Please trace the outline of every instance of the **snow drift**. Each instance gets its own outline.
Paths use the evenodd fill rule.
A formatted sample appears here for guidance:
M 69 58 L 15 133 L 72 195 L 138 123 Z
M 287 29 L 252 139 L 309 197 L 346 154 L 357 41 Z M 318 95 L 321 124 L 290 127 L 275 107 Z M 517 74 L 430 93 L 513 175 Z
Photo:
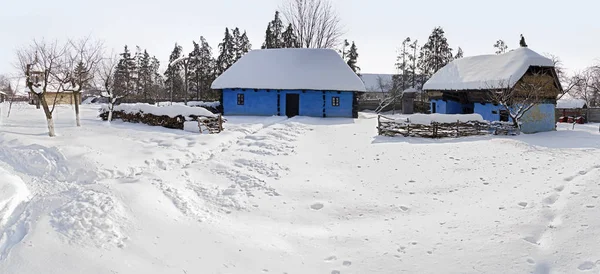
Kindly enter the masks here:
M 214 117 L 218 116 L 202 107 L 191 107 L 183 105 L 174 105 L 158 107 L 153 105 L 147 104 L 143 104 L 139 103 L 137 104 L 123 104 L 115 106 L 114 111 L 116 112 L 121 111 L 129 114 L 142 113 L 151 114 L 157 116 L 168 116 L 174 118 L 180 115 L 187 117 L 191 116 Z M 99 112 L 108 112 L 109 110 L 108 105 L 103 105 Z
M 28 200 L 30 195 L 30 193 L 24 182 L 18 177 L 9 173 L 5 169 L 0 168 L 0 228 L 0 232 L 3 231 L 4 227 L 8 221 L 9 218 L 18 205 Z M 0 241 L 2 238 L 0 233 L 0 235 Z

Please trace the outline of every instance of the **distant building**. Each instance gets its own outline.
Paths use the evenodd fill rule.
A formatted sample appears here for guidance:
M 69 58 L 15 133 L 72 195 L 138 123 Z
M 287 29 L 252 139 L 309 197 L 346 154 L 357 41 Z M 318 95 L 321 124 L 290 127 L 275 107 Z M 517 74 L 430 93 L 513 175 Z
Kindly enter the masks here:
M 531 75 L 540 74 L 548 79 L 548 84 L 541 96 L 541 102 L 525 113 L 521 119 L 523 132 L 530 133 L 555 130 L 555 115 L 556 99 L 562 89 L 554 67 L 553 61 L 525 47 L 521 47 L 504 54 L 467 57 L 455 60 L 438 71 L 424 84 L 423 89 L 430 98 L 430 109 L 432 113 L 457 114 L 463 114 L 476 113 L 481 114 L 484 119 L 490 121 L 510 121 L 509 114 L 501 105 L 495 103 L 490 97 L 491 93 L 506 88 L 514 88 L 519 83 L 531 81 Z
M 74 97 L 72 92 L 64 92 L 48 91 L 43 94 L 49 106 L 54 104 L 59 105 L 73 105 L 75 101 Z M 33 105 L 37 105 L 39 104 L 37 95 L 32 93 L 28 90 L 26 90 L 29 96 L 29 103 Z M 81 104 L 80 100 L 77 104 Z
M 278 115 L 292 117 L 297 115 L 319 117 L 357 117 L 357 92 L 365 92 L 365 86 L 359 77 L 353 72 L 336 51 L 327 49 L 265 49 L 250 51 L 214 81 L 211 89 L 222 90 L 222 97 L 221 101 L 224 115 L 258 115 L 265 116 Z

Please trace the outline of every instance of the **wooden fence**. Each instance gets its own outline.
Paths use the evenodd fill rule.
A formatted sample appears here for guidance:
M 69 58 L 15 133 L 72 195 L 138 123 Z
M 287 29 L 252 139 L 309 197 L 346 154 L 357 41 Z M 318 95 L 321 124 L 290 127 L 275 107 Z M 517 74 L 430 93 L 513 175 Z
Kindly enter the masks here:
M 405 120 L 399 120 L 380 115 L 378 117 L 378 134 L 385 136 L 394 136 L 401 135 L 405 137 L 443 138 L 452 137 L 459 137 L 483 135 L 493 134 L 498 135 L 514 135 L 519 134 L 518 129 L 511 125 L 506 123 L 496 122 L 469 121 L 465 122 L 458 121 L 453 123 L 445 123 L 433 122 L 428 125 L 411 123 L 409 119 Z
M 589 122 L 596 123 L 600 123 L 600 108 L 575 109 L 561 109 L 557 108 L 556 111 L 556 121 L 558 121 L 560 117 L 565 116 L 569 116 L 576 117 L 581 116 L 585 117 L 586 121 Z

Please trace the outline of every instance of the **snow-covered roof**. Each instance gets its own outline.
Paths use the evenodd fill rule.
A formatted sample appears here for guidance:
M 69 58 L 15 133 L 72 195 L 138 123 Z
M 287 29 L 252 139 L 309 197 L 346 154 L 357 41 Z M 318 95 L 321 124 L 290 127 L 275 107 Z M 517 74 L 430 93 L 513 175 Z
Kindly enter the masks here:
M 475 90 L 505 87 L 509 84 L 512 88 L 523 76 L 531 66 L 548 67 L 554 67 L 553 61 L 545 57 L 526 47 L 522 47 L 506 53 L 498 55 L 483 55 L 463 58 L 455 60 L 445 66 L 433 75 L 423 86 L 423 90 Z
M 0 91 L 0 94 L 5 95 L 6 95 L 8 94 L 2 91 Z
M 558 99 L 556 108 L 565 109 L 575 109 L 582 108 L 586 105 L 586 101 L 582 99 L 568 98 L 563 98 L 559 100 Z
M 360 77 L 364 84 L 367 92 L 377 92 L 381 93 L 382 91 L 380 83 L 381 78 L 381 84 L 388 86 L 384 88 L 384 92 L 388 92 L 392 88 L 393 80 L 392 81 L 393 74 L 383 74 L 365 73 L 361 73 Z
M 403 91 L 403 93 L 416 93 L 420 92 L 416 89 L 412 87 L 409 88 Z
M 211 88 L 216 89 L 238 88 L 259 89 L 284 89 L 288 90 L 297 89 L 343 91 L 365 91 L 365 86 L 359 77 L 353 72 L 336 51 L 329 49 L 266 49 L 262 50 L 253 50 L 245 55 L 213 82 Z

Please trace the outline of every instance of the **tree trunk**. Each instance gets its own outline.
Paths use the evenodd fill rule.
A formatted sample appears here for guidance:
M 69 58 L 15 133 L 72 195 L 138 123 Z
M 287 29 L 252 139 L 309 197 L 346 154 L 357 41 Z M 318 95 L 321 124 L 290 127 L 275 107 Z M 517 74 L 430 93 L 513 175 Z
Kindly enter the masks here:
M 78 92 L 73 92 L 74 102 L 75 111 L 76 117 L 76 125 L 77 127 L 81 127 L 80 118 L 79 101 L 80 103 L 79 97 L 80 99 L 80 93 Z
M 38 99 L 42 106 L 46 117 L 48 126 L 49 134 L 50 137 L 55 137 L 55 130 L 54 123 L 52 115 L 52 113 L 50 110 L 46 100 L 45 99 L 44 93 L 42 93 L 37 95 Z

